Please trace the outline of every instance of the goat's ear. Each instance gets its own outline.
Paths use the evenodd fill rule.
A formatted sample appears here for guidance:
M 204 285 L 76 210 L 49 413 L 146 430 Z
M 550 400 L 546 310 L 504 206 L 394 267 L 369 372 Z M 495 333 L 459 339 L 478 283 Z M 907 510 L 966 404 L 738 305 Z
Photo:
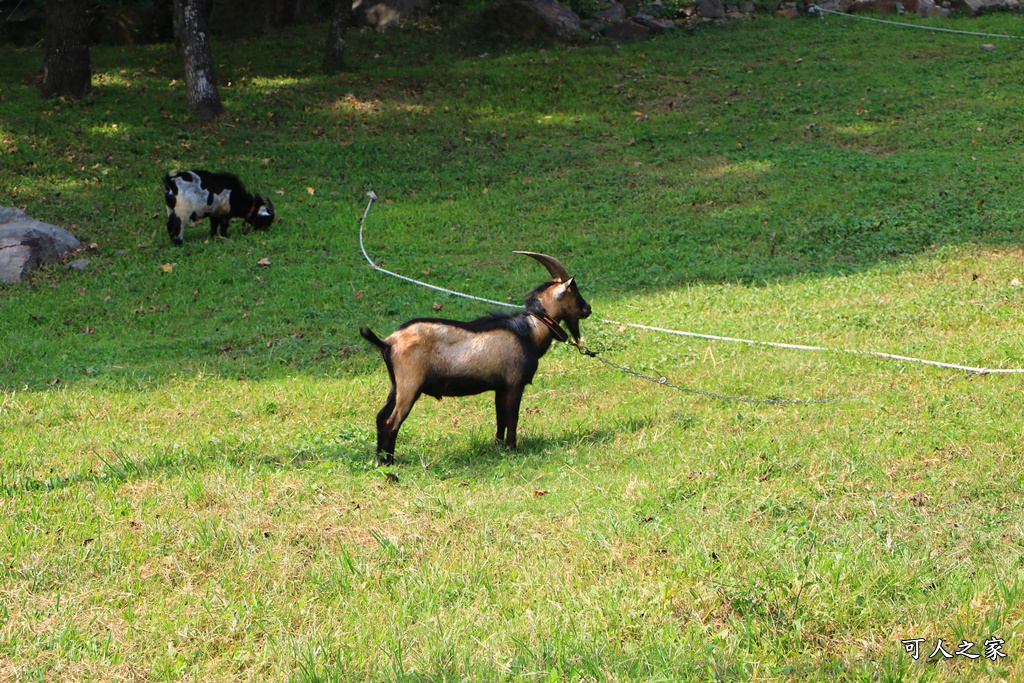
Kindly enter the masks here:
M 556 300 L 560 300 L 564 295 L 570 291 L 572 281 L 572 277 L 566 282 L 562 283 L 558 283 L 556 287 L 555 286 L 554 296 Z

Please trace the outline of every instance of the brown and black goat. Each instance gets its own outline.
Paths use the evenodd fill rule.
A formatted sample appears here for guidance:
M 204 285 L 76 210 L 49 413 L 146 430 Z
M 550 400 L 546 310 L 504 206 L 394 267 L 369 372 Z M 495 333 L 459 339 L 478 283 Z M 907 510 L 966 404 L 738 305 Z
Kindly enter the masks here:
M 511 315 L 496 314 L 468 322 L 439 319 L 415 319 L 407 322 L 382 341 L 368 327 L 360 330 L 362 336 L 381 350 L 391 382 L 386 402 L 376 418 L 378 456 L 383 464 L 393 464 L 397 433 L 421 394 L 439 399 L 444 396 L 466 396 L 494 390 L 497 426 L 496 440 L 514 450 L 521 398 L 525 387 L 532 382 L 540 359 L 548 350 L 553 339 L 564 342 L 569 337 L 559 324 L 564 320 L 576 343 L 580 340 L 579 321 L 591 315 L 591 307 L 579 293 L 574 279 L 559 261 L 547 255 L 531 252 L 515 252 L 533 257 L 547 268 L 553 279 L 528 293 L 525 298 L 525 310 Z

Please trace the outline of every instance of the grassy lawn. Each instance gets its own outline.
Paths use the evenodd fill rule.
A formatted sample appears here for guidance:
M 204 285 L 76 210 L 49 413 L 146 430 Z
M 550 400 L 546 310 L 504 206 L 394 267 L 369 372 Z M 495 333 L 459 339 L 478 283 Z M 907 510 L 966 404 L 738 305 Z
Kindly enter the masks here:
M 0 293 L 0 681 L 940 681 L 1024 679 L 1023 375 L 978 375 L 841 353 L 810 353 L 670 336 L 600 323 L 606 319 L 744 338 L 880 351 L 993 368 L 1023 368 L 1024 43 L 891 28 L 843 19 L 753 22 L 663 36 L 646 44 L 546 50 L 481 42 L 474 21 L 449 26 L 444 17 L 386 34 L 353 33 L 350 72 L 331 79 L 318 74 L 323 24 L 257 40 L 214 40 L 227 121 L 207 128 L 190 121 L 173 46 L 92 49 L 96 93 L 80 104 L 38 99 L 41 49 L 6 49 L 0 64 L 0 202 L 71 229 L 90 247 L 84 272 L 50 266 Z M 479 296 L 516 302 L 547 273 L 513 249 L 548 252 L 567 264 L 596 313 L 582 325 L 587 344 L 615 362 L 696 390 L 761 398 L 844 399 L 829 404 L 773 405 L 707 399 L 635 379 L 562 346 L 551 350 L 524 399 L 518 452 L 494 446 L 491 397 L 420 401 L 399 437 L 396 467 L 376 467 L 373 422 L 388 386 L 380 356 L 357 336 L 362 323 L 383 335 L 411 316 L 475 317 L 489 307 L 406 284 L 369 269 L 358 250 L 358 224 L 370 189 L 380 195 L 366 222 L 368 252 L 387 269 Z M 279 220 L 270 231 L 210 240 L 206 222 L 189 228 L 182 248 L 167 239 L 160 181 L 167 170 L 231 170 L 274 201 Z M 1019 15 L 932 21 L 930 26 L 1024 35 Z M 955 655 L 963 640 L 979 655 L 991 637 L 1004 640 L 999 661 Z M 917 662 L 900 641 L 924 638 Z M 940 638 L 951 656 L 929 658 Z

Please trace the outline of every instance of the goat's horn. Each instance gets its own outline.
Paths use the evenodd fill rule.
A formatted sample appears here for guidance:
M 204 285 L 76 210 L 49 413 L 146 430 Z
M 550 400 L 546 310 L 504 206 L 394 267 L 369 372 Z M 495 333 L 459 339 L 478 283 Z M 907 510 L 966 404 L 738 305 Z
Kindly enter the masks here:
M 560 282 L 567 282 L 571 277 L 565 267 L 556 259 L 550 256 L 544 254 L 526 251 L 514 251 L 513 253 L 530 256 L 538 261 L 547 268 L 553 279 Z

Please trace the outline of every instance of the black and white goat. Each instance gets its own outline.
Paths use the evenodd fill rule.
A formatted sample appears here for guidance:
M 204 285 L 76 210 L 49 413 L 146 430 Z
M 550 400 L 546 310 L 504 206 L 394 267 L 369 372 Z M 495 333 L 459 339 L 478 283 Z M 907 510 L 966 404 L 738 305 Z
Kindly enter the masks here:
M 525 296 L 525 310 L 511 315 L 496 314 L 468 322 L 434 319 L 415 319 L 407 322 L 382 341 L 368 327 L 360 330 L 362 336 L 381 350 L 391 381 L 386 403 L 377 416 L 377 454 L 383 464 L 393 464 L 396 438 L 402 424 L 422 393 L 433 397 L 474 395 L 488 391 L 495 391 L 497 425 L 496 440 L 514 450 L 520 403 L 525 387 L 532 382 L 540 358 L 547 352 L 553 339 L 564 342 L 569 337 L 559 324 L 564 320 L 575 341 L 580 341 L 579 320 L 591 315 L 591 307 L 579 293 L 575 281 L 562 264 L 552 257 L 532 252 L 515 252 L 533 257 L 548 269 L 553 279 L 533 290 Z
M 241 218 L 254 229 L 268 229 L 274 219 L 274 210 L 270 199 L 264 200 L 259 194 L 251 195 L 236 175 L 228 173 L 213 173 L 201 170 L 186 170 L 165 176 L 164 185 L 168 216 L 167 221 L 168 235 L 177 246 L 183 243 L 185 228 L 191 221 L 209 216 L 211 225 L 211 238 L 216 237 L 219 228 L 221 237 L 227 237 L 230 218 Z

